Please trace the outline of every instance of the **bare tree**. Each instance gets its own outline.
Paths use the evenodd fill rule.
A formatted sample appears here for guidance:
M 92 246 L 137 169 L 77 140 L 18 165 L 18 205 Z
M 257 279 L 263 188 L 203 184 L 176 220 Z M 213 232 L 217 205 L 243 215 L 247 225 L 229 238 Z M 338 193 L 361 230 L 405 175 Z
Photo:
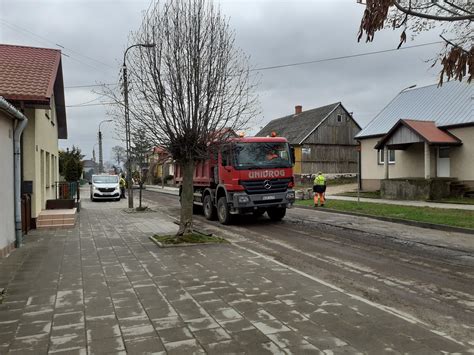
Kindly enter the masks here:
M 205 0 L 169 0 L 163 3 L 157 2 L 145 16 L 140 30 L 132 34 L 130 42 L 155 44 L 154 48 L 140 48 L 130 53 L 128 65 L 131 87 L 129 97 L 130 113 L 132 129 L 136 129 L 139 134 L 151 138 L 155 146 L 161 146 L 169 152 L 180 166 L 183 173 L 181 200 L 180 227 L 176 238 L 193 232 L 192 215 L 193 185 L 193 174 L 196 161 L 207 158 L 211 142 L 213 146 L 220 145 L 223 135 L 219 133 L 227 129 L 235 131 L 242 129 L 257 113 L 257 99 L 255 93 L 255 82 L 251 76 L 247 57 L 235 46 L 235 35 L 229 26 L 228 19 L 212 3 Z
M 406 42 L 408 31 L 413 37 L 422 32 L 437 28 L 440 32 L 440 37 L 444 42 L 444 48 L 437 54 L 432 66 L 439 62 L 442 67 L 438 81 L 441 86 L 445 77 L 449 80 L 453 78 L 461 81 L 466 77 L 470 83 L 474 75 L 474 33 L 473 29 L 474 11 L 474 1 L 468 0 L 365 0 L 366 8 L 362 18 L 358 38 L 359 42 L 365 34 L 367 42 L 374 40 L 375 32 L 387 27 L 401 30 L 401 34 L 399 47 Z
M 112 147 L 112 156 L 117 164 L 118 167 L 120 167 L 120 164 L 126 160 L 126 149 L 121 146 L 115 145 L 117 146 Z

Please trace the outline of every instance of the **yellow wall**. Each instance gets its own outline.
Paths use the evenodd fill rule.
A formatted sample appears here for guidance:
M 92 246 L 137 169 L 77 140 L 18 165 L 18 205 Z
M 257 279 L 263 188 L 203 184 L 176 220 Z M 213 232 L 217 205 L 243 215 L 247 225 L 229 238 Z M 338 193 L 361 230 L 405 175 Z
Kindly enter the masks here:
M 25 130 L 23 140 L 24 159 L 23 168 L 24 180 L 33 180 L 32 211 L 32 218 L 37 218 L 40 212 L 45 208 L 46 200 L 55 198 L 55 181 L 57 181 L 59 176 L 58 167 L 58 140 L 57 123 L 55 110 L 54 99 L 51 99 L 52 110 L 36 109 L 28 109 L 25 113 L 29 119 L 29 123 Z
M 15 241 L 14 208 L 14 178 L 13 133 L 13 121 L 15 120 L 0 112 L 0 161 L 1 165 L 0 174 L 0 180 L 2 184 L 2 188 L 0 188 L 0 258 L 1 256 L 1 250 Z
M 295 160 L 295 164 L 293 169 L 293 173 L 296 174 L 301 174 L 301 170 L 302 154 L 301 146 L 294 146 Z

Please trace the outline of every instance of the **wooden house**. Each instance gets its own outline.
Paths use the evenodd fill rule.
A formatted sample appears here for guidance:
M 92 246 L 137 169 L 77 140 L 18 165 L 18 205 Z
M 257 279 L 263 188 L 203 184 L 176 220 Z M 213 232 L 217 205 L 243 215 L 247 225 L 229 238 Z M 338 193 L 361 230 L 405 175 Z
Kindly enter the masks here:
M 340 102 L 339 102 L 303 112 L 302 106 L 295 106 L 295 113 L 290 115 L 275 119 L 269 122 L 256 136 L 269 136 L 274 132 L 279 136 L 286 137 L 295 150 L 295 163 L 294 170 L 295 176 L 301 175 L 314 174 L 320 171 L 326 174 L 357 174 L 357 141 L 353 138 L 362 129 Z

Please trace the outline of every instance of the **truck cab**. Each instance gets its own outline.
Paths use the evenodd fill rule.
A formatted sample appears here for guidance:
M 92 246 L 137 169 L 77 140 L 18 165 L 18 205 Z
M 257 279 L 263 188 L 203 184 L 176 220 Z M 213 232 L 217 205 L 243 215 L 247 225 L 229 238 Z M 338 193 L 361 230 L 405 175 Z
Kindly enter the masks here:
M 284 137 L 243 137 L 239 138 L 233 138 L 221 146 L 207 161 L 197 162 L 193 181 L 194 189 L 194 204 L 202 206 L 206 219 L 218 218 L 221 223 L 226 224 L 231 223 L 232 215 L 243 214 L 253 214 L 257 216 L 267 213 L 270 219 L 277 221 L 281 220 L 286 214 L 286 209 L 292 206 L 295 199 L 293 169 L 294 160 L 291 147 Z M 179 167 L 177 173 L 177 184 L 180 180 Z

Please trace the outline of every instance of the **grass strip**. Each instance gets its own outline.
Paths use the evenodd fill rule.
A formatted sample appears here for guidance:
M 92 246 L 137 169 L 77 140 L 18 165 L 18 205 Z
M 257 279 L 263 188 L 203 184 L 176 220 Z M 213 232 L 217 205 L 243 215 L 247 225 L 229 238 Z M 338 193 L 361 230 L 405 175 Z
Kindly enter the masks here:
M 354 212 L 368 215 L 395 218 L 421 222 L 445 225 L 465 228 L 474 229 L 474 211 L 455 209 L 447 209 L 424 207 L 405 206 L 366 202 L 347 201 L 337 200 L 328 200 L 323 208 L 339 211 Z M 305 206 L 313 206 L 313 200 L 297 200 L 294 204 Z
M 181 244 L 190 244 L 213 243 L 229 243 L 223 238 L 211 235 L 205 235 L 197 233 L 185 235 L 178 239 L 177 239 L 175 235 L 154 235 L 153 238 L 157 241 L 163 244 L 174 244 L 172 245 Z

